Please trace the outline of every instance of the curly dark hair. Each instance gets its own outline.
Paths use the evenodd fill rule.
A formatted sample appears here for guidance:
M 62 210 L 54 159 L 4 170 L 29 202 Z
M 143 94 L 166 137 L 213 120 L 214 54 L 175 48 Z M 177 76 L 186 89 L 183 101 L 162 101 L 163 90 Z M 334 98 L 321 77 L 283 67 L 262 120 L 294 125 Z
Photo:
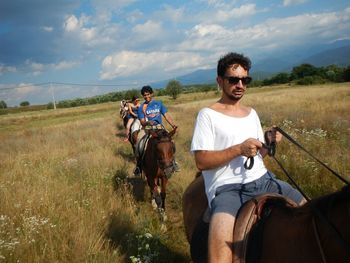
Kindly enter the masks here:
M 143 86 L 141 90 L 141 94 L 144 95 L 145 92 L 147 92 L 151 94 L 153 94 L 153 90 L 151 86 L 147 85 L 145 86 Z
M 249 71 L 251 67 L 251 60 L 247 57 L 242 54 L 241 54 L 230 52 L 220 58 L 218 62 L 217 69 L 217 75 L 222 77 L 225 75 L 226 71 L 231 65 L 238 64 L 244 68 L 245 70 Z

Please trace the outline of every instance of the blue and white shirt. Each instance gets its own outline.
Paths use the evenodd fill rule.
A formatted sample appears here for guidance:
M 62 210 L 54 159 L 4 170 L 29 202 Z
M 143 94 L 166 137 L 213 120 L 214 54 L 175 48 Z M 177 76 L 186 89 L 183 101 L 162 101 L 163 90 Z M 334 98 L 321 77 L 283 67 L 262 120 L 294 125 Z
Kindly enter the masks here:
M 163 115 L 167 112 L 167 108 L 165 107 L 161 101 L 152 100 L 148 103 L 145 113 L 146 111 L 146 116 L 145 115 L 143 111 L 143 109 L 145 102 L 141 104 L 138 110 L 138 117 L 139 119 L 143 119 L 146 117 L 146 122 L 147 121 L 153 121 L 157 123 L 158 124 L 162 124 L 162 115 Z

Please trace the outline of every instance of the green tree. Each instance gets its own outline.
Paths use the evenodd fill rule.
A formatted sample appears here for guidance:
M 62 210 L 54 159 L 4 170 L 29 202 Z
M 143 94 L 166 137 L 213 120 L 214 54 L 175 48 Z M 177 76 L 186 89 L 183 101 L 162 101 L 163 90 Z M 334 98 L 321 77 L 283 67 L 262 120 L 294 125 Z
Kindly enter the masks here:
M 348 66 L 343 72 L 343 78 L 342 76 L 343 81 L 348 82 L 350 81 L 350 66 Z
M 289 82 L 289 78 L 290 78 L 289 74 L 284 72 L 280 72 L 282 73 L 279 73 L 275 76 L 271 78 L 271 82 L 274 83 L 280 84 L 284 84 Z
M 31 104 L 27 101 L 24 101 L 20 103 L 20 105 L 21 107 L 28 106 Z
M 0 103 L 0 109 L 4 109 L 7 108 L 7 103 L 6 105 L 5 101 L 1 100 Z
M 318 74 L 318 69 L 314 66 L 310 64 L 302 64 L 299 66 L 297 66 L 292 69 L 291 78 L 292 80 L 300 79 L 304 78 L 308 76 L 314 76 Z
M 324 84 L 325 82 L 325 80 L 321 77 L 317 75 L 315 76 L 307 76 L 303 78 L 297 80 L 296 83 L 296 84 L 301 85 L 305 85 L 320 84 Z
M 165 89 L 156 89 L 155 92 L 156 96 L 162 96 L 167 95 L 167 93 Z
M 54 106 L 53 102 L 49 102 L 46 106 L 47 109 L 54 109 Z
M 169 81 L 166 87 L 166 90 L 169 95 L 175 100 L 182 91 L 182 86 L 180 82 L 176 80 L 173 80 Z
M 343 76 L 344 68 L 338 67 L 337 65 L 331 64 L 333 65 L 329 65 L 324 68 L 323 67 L 324 74 L 322 77 L 328 80 L 335 82 L 342 82 L 343 80 Z
M 131 89 L 133 90 L 127 90 L 124 95 L 124 99 L 131 100 L 133 96 L 139 97 L 140 95 L 140 91 L 136 89 Z

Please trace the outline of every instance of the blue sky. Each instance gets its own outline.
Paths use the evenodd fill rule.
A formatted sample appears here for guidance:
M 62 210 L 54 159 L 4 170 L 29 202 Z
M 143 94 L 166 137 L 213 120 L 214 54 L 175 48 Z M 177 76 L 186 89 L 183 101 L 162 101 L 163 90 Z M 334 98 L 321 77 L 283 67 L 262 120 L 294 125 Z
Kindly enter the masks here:
M 83 97 L 101 94 L 108 90 L 139 88 L 145 84 L 160 80 L 169 79 L 201 69 L 214 68 L 219 57 L 230 51 L 242 52 L 251 57 L 253 62 L 271 55 L 311 47 L 316 44 L 326 44 L 334 41 L 350 39 L 350 5 L 349 1 L 309 0 L 235 1 L 207 0 L 182 1 L 93 0 L 79 1 L 57 0 L 0 0 L 0 100 L 4 100 L 8 105 L 18 105 L 20 101 L 29 100 L 32 104 L 49 102 L 54 92 L 56 100 L 72 97 Z M 69 85 L 35 85 L 50 82 L 58 83 L 89 84 L 89 86 Z

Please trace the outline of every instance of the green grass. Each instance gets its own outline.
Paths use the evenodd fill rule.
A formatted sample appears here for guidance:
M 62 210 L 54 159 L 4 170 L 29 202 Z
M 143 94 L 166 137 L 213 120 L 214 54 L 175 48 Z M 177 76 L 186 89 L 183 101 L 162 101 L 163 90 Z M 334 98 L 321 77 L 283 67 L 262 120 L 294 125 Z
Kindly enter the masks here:
M 129 178 L 134 167 L 134 161 L 130 144 L 123 142 L 124 132 L 119 115 L 119 102 L 88 106 L 76 108 L 17 113 L 0 116 L 0 262 L 131 262 L 130 257 L 138 258 L 153 257 L 154 262 L 190 262 L 189 247 L 185 236 L 181 210 L 182 194 L 195 175 L 196 170 L 193 157 L 189 151 L 195 118 L 200 108 L 210 105 L 221 96 L 216 92 L 183 94 L 176 100 L 166 97 L 155 98 L 164 101 L 179 128 L 179 132 L 175 137 L 177 161 L 181 164 L 181 172 L 173 175 L 169 182 L 167 201 L 167 231 L 163 232 L 157 214 L 153 211 L 149 202 L 149 190 L 143 181 Z M 243 101 L 256 109 L 265 128 L 277 124 L 311 152 L 349 180 L 350 164 L 348 150 L 350 146 L 350 83 L 343 84 L 300 87 L 287 86 L 249 89 Z M 307 195 L 314 197 L 339 189 L 342 184 L 327 171 L 284 139 L 277 149 L 276 155 Z M 265 163 L 279 178 L 287 179 L 274 162 L 268 156 Z M 147 241 L 150 249 L 145 248 Z

